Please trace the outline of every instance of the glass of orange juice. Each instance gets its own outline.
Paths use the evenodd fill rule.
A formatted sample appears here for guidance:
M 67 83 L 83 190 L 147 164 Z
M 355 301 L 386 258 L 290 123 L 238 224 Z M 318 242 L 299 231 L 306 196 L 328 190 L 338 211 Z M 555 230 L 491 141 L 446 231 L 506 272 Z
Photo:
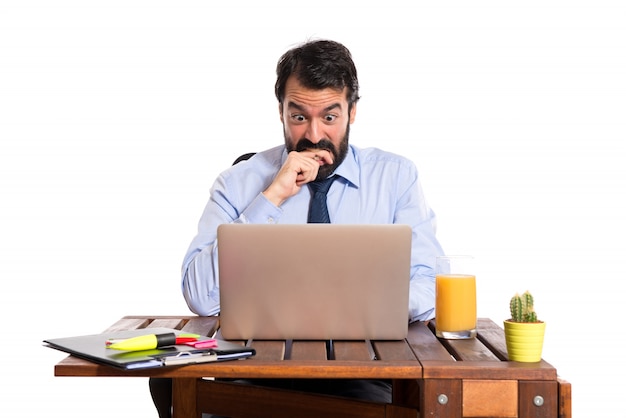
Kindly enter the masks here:
M 474 269 L 474 259 L 470 256 L 440 256 L 436 258 L 436 301 L 435 308 L 436 312 L 435 325 L 437 337 L 448 339 L 467 339 L 476 337 L 477 308 L 476 303 L 476 279 Z

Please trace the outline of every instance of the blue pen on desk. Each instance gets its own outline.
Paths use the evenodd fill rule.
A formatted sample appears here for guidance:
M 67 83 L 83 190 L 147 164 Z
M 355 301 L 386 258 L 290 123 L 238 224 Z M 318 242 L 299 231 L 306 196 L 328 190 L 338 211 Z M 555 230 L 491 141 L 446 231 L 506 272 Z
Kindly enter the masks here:
M 175 345 L 178 344 L 184 344 L 197 341 L 200 336 L 193 334 L 186 334 L 177 336 L 175 333 L 168 333 L 164 334 L 152 334 L 134 337 L 126 339 L 111 339 L 106 341 L 106 347 L 112 349 L 127 351 L 136 351 L 147 350 Z

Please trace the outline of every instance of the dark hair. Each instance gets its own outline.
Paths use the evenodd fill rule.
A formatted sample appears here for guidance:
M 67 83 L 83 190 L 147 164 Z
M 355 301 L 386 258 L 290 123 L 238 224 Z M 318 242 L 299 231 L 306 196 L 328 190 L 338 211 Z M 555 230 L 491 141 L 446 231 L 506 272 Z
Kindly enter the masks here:
M 356 67 L 352 59 L 350 51 L 340 43 L 328 40 L 317 40 L 307 42 L 286 52 L 279 60 L 276 68 L 277 78 L 275 86 L 275 94 L 280 104 L 283 102 L 286 82 L 291 75 L 295 75 L 300 83 L 307 88 L 316 89 L 332 88 L 340 90 L 347 88 L 346 98 L 350 109 L 359 99 L 359 88 Z

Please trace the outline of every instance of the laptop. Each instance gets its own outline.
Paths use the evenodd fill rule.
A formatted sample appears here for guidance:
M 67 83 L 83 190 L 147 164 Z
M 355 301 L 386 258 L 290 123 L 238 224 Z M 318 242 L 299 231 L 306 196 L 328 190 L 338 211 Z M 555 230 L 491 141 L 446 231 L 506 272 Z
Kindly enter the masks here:
M 217 234 L 221 309 L 220 324 L 222 337 L 229 340 L 265 339 L 336 340 L 400 340 L 408 335 L 408 303 L 412 229 L 407 225 L 280 224 L 223 224 L 218 227 Z

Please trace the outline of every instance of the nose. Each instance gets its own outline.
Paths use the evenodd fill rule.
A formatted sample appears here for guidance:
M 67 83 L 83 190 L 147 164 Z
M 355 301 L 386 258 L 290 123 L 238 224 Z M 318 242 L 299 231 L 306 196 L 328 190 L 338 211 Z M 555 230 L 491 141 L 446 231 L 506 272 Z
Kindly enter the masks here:
M 313 143 L 316 144 L 323 139 L 323 135 L 320 122 L 315 120 L 311 120 L 308 125 L 305 133 L 307 138 Z

